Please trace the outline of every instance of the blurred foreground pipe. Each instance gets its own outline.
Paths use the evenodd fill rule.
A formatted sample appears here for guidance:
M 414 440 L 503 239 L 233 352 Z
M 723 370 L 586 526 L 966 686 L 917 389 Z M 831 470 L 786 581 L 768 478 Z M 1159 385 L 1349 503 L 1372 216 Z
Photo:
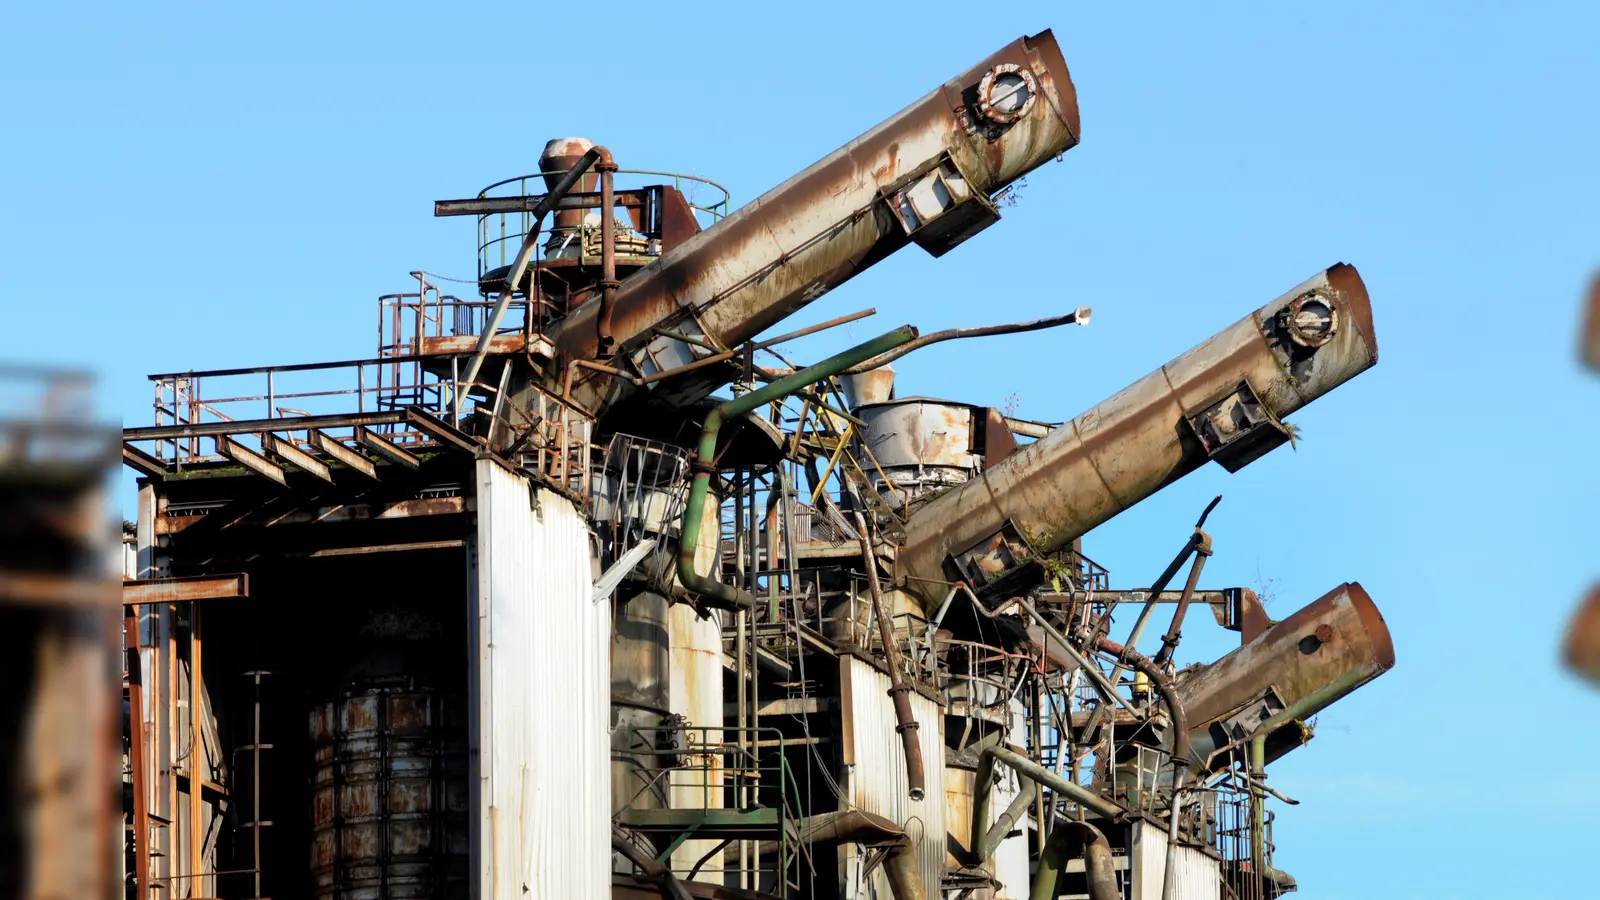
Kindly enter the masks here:
M 892 699 L 897 731 L 902 741 L 907 777 L 908 793 L 911 800 L 920 801 L 925 795 L 924 762 L 918 737 L 918 724 L 911 710 L 909 695 L 912 689 L 905 681 L 901 657 L 894 636 L 892 619 L 881 593 L 876 565 L 866 520 L 859 511 L 854 515 L 866 576 L 869 584 L 874 613 L 889 672 L 891 686 L 889 692 Z
M 1569 628 L 1565 645 L 1565 660 L 1568 667 L 1575 673 L 1600 686 L 1600 587 L 1596 587 L 1578 611 Z
M 652 333 L 656 327 L 671 326 L 720 348 L 732 348 L 758 334 L 908 244 L 917 243 L 937 257 L 1000 218 L 991 196 L 1078 143 L 1079 121 L 1075 92 L 1057 42 L 1049 31 L 1015 41 L 794 176 L 668 252 L 626 280 L 614 296 L 612 332 L 618 348 L 631 354 L 651 374 L 644 347 L 684 349 L 682 343 Z M 558 350 L 571 358 L 597 356 L 596 321 L 601 302 L 590 299 L 559 324 L 552 336 Z M 606 393 L 598 382 L 580 401 L 587 406 Z
M 1354 690 L 1394 666 L 1394 650 L 1387 624 L 1361 585 L 1347 582 L 1273 626 L 1248 643 L 1177 683 L 1176 694 L 1187 714 L 1195 762 L 1205 766 L 1208 757 L 1231 742 L 1226 729 L 1212 727 L 1223 720 L 1234 719 L 1234 729 L 1243 729 L 1253 735 L 1266 726 L 1256 718 L 1269 689 L 1287 708 L 1296 708 L 1307 697 L 1324 698 L 1329 704 L 1344 694 L 1330 697 L 1325 690 L 1329 685 L 1351 683 Z M 1294 747 L 1296 743 L 1278 749 L 1273 759 Z
M 1375 364 L 1377 347 L 1366 289 L 1354 268 L 1340 263 L 1303 283 L 1154 372 L 969 481 L 936 498 L 909 517 L 906 542 L 897 562 L 897 575 L 914 591 L 958 575 L 946 561 L 978 552 L 1010 529 L 1037 554 L 1053 552 L 1213 458 L 1233 471 L 1289 440 L 1289 431 L 1279 420 Z M 930 607 L 938 597 L 923 597 Z

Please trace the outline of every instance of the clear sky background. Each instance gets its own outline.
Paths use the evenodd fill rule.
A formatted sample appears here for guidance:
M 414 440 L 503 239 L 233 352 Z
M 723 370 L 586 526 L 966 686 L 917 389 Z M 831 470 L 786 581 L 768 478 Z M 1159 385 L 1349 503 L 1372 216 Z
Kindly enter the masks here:
M 0 358 L 88 364 L 103 375 L 106 416 L 150 423 L 148 372 L 372 356 L 376 295 L 408 288 L 408 269 L 472 277 L 474 236 L 469 220 L 432 218 L 430 204 L 533 169 L 546 138 L 580 133 L 610 146 L 621 164 L 713 177 L 746 202 L 1020 35 L 1054 28 L 1081 98 L 1083 144 L 1033 174 L 1000 223 L 938 261 L 912 246 L 790 320 L 785 329 L 873 305 L 878 317 L 792 347 L 810 358 L 907 321 L 926 329 L 1036 318 L 1086 304 L 1096 309 L 1092 327 L 935 346 L 901 363 L 901 391 L 998 404 L 1015 392 L 1023 416 L 1054 421 L 1071 417 L 1337 260 L 1357 265 L 1371 291 L 1381 364 L 1292 418 L 1305 438 L 1231 476 L 1211 466 L 1091 534 L 1085 547 L 1125 588 L 1147 584 L 1176 550 L 1205 501 L 1222 492 L 1207 583 L 1265 588 L 1279 619 L 1346 580 L 1360 580 L 1387 616 L 1398 651 L 1398 668 L 1321 715 L 1318 738 L 1271 769 L 1271 784 L 1305 802 L 1280 814 L 1278 865 L 1299 877 L 1305 899 L 1594 897 L 1600 698 L 1557 669 L 1557 637 L 1582 588 L 1599 576 L 1600 377 L 1582 375 L 1575 362 L 1578 297 L 1600 261 L 1597 13 L 1584 4 L 943 4 L 822 3 L 626 8 L 608 22 L 583 4 L 423 7 L 406 4 L 278 4 L 275 15 L 240 15 L 199 7 L 0 3 L 0 311 Z M 1201 616 L 1186 629 L 1185 657 L 1213 658 L 1234 639 Z M 117 501 L 132 514 L 132 477 L 124 475 Z

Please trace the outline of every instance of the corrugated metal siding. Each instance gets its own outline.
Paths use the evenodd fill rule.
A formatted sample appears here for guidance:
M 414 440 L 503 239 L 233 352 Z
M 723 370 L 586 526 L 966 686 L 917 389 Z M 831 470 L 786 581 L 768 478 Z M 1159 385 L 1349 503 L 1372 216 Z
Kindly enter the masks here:
M 911 696 L 912 712 L 919 724 L 918 735 L 924 761 L 926 793 L 922 801 L 911 802 L 906 785 L 904 752 L 895 727 L 889 677 L 862 660 L 848 656 L 841 659 L 846 727 L 846 763 L 850 764 L 847 793 L 851 805 L 901 824 L 916 844 L 918 861 L 929 898 L 939 897 L 947 850 L 944 795 L 944 754 L 941 711 L 937 704 L 915 692 Z M 857 848 L 847 845 L 840 850 L 849 857 L 847 897 L 859 895 L 858 868 L 853 864 Z M 878 887 L 879 896 L 888 896 L 886 882 Z
M 704 620 L 688 605 L 676 604 L 668 612 L 668 624 L 671 664 L 669 709 L 674 713 L 685 716 L 693 726 L 717 729 L 704 732 L 706 743 L 720 741 L 723 721 L 723 680 L 721 614 L 715 611 Z M 719 808 L 723 805 L 721 791 L 706 792 L 707 774 L 702 771 L 693 769 L 670 773 L 669 802 L 673 809 L 710 807 Z M 687 870 L 714 848 L 718 840 L 688 840 L 674 853 L 671 864 L 676 869 Z M 721 867 L 720 853 L 702 866 L 702 873 L 716 873 Z M 699 880 L 716 880 L 702 874 Z
M 1162 900 L 1167 842 L 1165 831 L 1142 820 L 1132 825 L 1132 870 L 1135 874 L 1132 900 Z M 1177 900 L 1221 900 L 1219 863 L 1199 850 L 1180 846 L 1176 862 Z
M 478 529 L 476 538 L 474 702 L 471 729 L 478 751 L 473 777 L 476 896 L 485 900 L 531 900 L 608 897 L 610 890 L 609 671 L 610 605 L 591 601 L 592 574 L 586 522 L 570 503 L 489 461 L 477 463 Z
M 1021 831 L 1015 836 L 1004 840 L 984 868 L 1002 885 L 991 895 L 998 900 L 1026 900 L 1030 895 L 1030 878 L 1027 835 Z M 972 769 L 949 766 L 945 770 L 946 819 L 948 831 L 964 846 L 971 849 L 983 835 L 970 835 L 975 774 Z M 1000 778 L 991 795 L 987 825 L 992 825 L 1016 797 L 1020 783 L 1012 771 L 1003 766 L 997 768 Z M 961 864 L 953 855 L 948 854 L 944 865 L 952 870 Z M 975 896 L 991 896 L 984 892 Z

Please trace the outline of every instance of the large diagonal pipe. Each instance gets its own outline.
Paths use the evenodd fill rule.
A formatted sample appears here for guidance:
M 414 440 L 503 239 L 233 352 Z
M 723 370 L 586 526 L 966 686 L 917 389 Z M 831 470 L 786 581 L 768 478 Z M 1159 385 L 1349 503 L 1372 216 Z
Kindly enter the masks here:
M 1377 361 L 1377 346 L 1367 291 L 1354 267 L 1339 264 L 1312 278 L 973 479 L 936 498 L 910 517 L 896 572 L 912 592 L 929 592 L 956 576 L 951 557 L 969 552 L 1011 529 L 1037 553 L 1052 553 L 1213 458 L 1234 470 L 1292 436 L 1279 420 L 1372 366 Z M 942 595 L 938 596 L 923 596 L 925 606 L 936 604 Z
M 991 196 L 1078 142 L 1079 118 L 1075 92 L 1055 37 L 1048 31 L 1015 41 L 627 278 L 613 296 L 609 331 L 618 351 L 632 354 L 648 376 L 654 364 L 640 351 L 647 342 L 670 344 L 674 339 L 655 335 L 660 327 L 702 333 L 707 344 L 732 349 L 908 244 L 917 241 L 936 256 L 999 218 Z M 604 301 L 596 297 L 577 307 L 552 333 L 556 348 L 571 359 L 598 356 L 597 321 Z M 609 387 L 628 389 L 613 376 L 591 371 L 575 390 L 580 403 L 597 406 Z
M 1340 585 L 1230 653 L 1177 682 L 1176 697 L 1186 714 L 1196 764 L 1220 764 L 1215 752 L 1234 742 L 1232 732 L 1240 730 L 1270 738 L 1270 731 L 1256 710 L 1270 691 L 1285 707 L 1302 709 L 1301 719 L 1388 671 L 1395 663 L 1394 647 L 1385 620 L 1359 582 Z M 1298 741 L 1287 741 L 1272 748 L 1279 756 L 1298 745 Z M 1323 705 L 1310 708 L 1298 706 L 1307 697 L 1321 698 Z M 1323 689 L 1332 684 L 1348 684 L 1346 691 L 1330 694 Z M 1234 722 L 1229 729 L 1212 727 L 1225 720 Z

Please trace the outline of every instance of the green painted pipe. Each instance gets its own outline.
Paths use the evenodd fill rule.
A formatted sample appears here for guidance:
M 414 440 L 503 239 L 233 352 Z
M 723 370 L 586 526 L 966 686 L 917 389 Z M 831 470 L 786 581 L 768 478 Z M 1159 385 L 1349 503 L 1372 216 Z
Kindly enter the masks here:
M 1368 673 L 1363 669 L 1353 669 L 1327 685 L 1307 695 L 1262 723 L 1251 738 L 1249 759 L 1251 782 L 1252 811 L 1251 834 L 1252 862 L 1258 875 L 1266 872 L 1264 840 L 1264 792 L 1259 783 L 1265 779 L 1265 742 L 1273 732 L 1295 721 L 1318 712 L 1352 692 L 1367 679 Z
M 726 421 L 801 390 L 866 360 L 914 340 L 919 332 L 908 324 L 865 343 L 770 383 L 713 409 L 706 417 L 699 443 L 692 484 L 680 528 L 677 574 L 685 589 L 705 599 L 709 605 L 738 610 L 749 609 L 757 599 L 748 592 L 695 572 L 694 558 L 711 477 L 716 472 L 714 463 L 718 432 Z
M 1040 860 L 1030 891 L 1030 900 L 1054 900 L 1058 895 L 1060 875 L 1077 844 L 1082 844 L 1085 864 L 1085 876 L 1090 900 L 1120 900 L 1122 894 L 1117 882 L 1115 865 L 1108 840 L 1101 831 L 1088 822 L 1059 822 L 1041 850 Z
M 994 768 L 996 761 L 1006 764 L 1023 778 L 1035 782 L 1069 798 L 1091 812 L 1114 821 L 1121 819 L 1127 812 L 1123 807 L 1068 780 L 1023 755 L 1002 747 L 987 747 L 981 753 L 974 783 L 972 834 L 976 840 L 979 835 L 983 836 L 982 844 L 988 844 L 988 813 Z M 983 854 L 977 861 L 984 862 L 989 854 Z

